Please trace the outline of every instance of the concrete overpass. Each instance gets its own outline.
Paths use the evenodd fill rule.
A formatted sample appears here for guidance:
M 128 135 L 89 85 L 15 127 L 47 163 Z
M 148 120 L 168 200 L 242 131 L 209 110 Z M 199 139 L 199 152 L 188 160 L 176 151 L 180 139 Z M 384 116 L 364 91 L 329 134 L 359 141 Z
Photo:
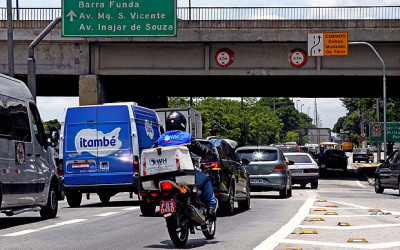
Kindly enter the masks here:
M 364 41 L 373 45 L 385 62 L 388 90 L 388 97 L 395 97 L 399 90 L 400 70 L 400 18 L 393 15 L 389 18 L 379 19 L 308 20 L 310 19 L 292 20 L 178 20 L 178 32 L 176 37 L 84 38 L 61 38 L 59 27 L 52 31 L 39 45 L 35 51 L 37 70 L 37 96 L 80 96 L 80 104 L 91 104 L 118 101 L 136 101 L 142 105 L 152 107 L 166 106 L 166 96 L 265 96 L 280 97 L 285 96 L 308 97 L 382 97 L 382 65 L 371 49 L 365 46 L 350 45 L 348 56 L 320 57 L 309 57 L 306 64 L 299 68 L 294 67 L 287 61 L 290 51 L 297 48 L 307 51 L 307 34 L 319 32 L 348 32 L 349 42 Z M 15 73 L 17 77 L 26 81 L 27 67 L 27 53 L 29 45 L 50 21 L 40 20 L 14 20 L 14 35 Z M 0 21 L 0 69 L 0 73 L 7 73 L 7 33 L 5 21 Z M 228 48 L 234 52 L 234 62 L 228 67 L 220 67 L 215 60 L 216 53 L 223 48 Z

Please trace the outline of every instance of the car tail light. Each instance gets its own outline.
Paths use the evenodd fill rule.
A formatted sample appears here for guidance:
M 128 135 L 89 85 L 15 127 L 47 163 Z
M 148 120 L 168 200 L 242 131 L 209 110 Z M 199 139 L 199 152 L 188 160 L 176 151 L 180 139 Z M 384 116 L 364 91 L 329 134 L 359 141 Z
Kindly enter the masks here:
M 298 146 L 296 146 L 297 153 L 298 152 L 300 152 L 300 150 Z
M 221 169 L 218 162 L 209 162 L 207 163 L 203 163 L 204 166 L 208 168 L 211 168 L 211 170 L 221 170 Z
M 57 166 L 58 174 L 59 176 L 63 176 L 64 175 L 63 168 L 63 159 L 59 159 L 57 162 Z
M 317 169 L 307 169 L 303 171 L 306 173 L 319 173 L 319 170 Z
M 164 190 L 169 190 L 173 188 L 173 185 L 169 182 L 165 182 L 161 183 L 161 189 Z
M 133 168 L 133 172 L 135 173 L 139 173 L 139 160 L 138 156 L 135 155 L 134 157 Z
M 279 165 L 276 165 L 274 170 L 272 171 L 275 172 L 280 172 L 284 171 L 284 165 L 277 164 Z

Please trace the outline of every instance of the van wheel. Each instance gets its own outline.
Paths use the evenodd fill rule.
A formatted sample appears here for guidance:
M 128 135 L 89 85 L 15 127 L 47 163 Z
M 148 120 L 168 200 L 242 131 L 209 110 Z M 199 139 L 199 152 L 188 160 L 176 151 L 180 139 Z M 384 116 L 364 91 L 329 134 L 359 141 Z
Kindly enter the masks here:
M 70 192 L 66 193 L 67 201 L 68 205 L 71 207 L 79 207 L 81 203 L 82 199 L 82 194 L 80 192 L 74 191 L 76 192 Z
M 56 217 L 58 209 L 58 204 L 57 193 L 53 182 L 50 187 L 46 206 L 42 207 L 40 214 L 43 219 L 51 219 Z
M 100 200 L 103 205 L 108 205 L 110 201 L 111 196 L 108 194 L 98 194 Z

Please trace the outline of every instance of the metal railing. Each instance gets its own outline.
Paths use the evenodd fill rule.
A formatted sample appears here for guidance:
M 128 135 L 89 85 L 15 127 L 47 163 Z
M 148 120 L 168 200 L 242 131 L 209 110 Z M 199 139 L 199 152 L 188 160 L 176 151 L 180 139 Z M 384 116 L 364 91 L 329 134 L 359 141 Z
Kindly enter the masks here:
M 177 7 L 178 28 L 265 28 L 282 27 L 282 25 L 286 28 L 302 28 L 310 26 L 314 27 L 318 23 L 329 26 L 331 25 L 341 27 L 375 27 L 400 27 L 400 6 L 365 6 L 361 7 L 190 7 Z M 61 8 L 13 8 L 14 27 L 19 28 L 43 28 L 52 20 L 61 15 Z M 3 21 L 7 19 L 6 8 L 0 8 L 0 27 L 4 28 L 6 24 Z

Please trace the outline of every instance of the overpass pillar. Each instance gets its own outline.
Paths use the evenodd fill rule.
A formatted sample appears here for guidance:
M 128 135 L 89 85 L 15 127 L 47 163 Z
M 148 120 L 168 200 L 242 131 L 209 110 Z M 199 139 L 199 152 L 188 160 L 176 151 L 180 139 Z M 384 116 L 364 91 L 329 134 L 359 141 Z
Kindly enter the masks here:
M 81 75 L 79 79 L 79 104 L 80 106 L 89 105 L 93 105 L 102 104 L 103 102 L 103 87 L 100 80 L 100 77 L 96 75 Z

